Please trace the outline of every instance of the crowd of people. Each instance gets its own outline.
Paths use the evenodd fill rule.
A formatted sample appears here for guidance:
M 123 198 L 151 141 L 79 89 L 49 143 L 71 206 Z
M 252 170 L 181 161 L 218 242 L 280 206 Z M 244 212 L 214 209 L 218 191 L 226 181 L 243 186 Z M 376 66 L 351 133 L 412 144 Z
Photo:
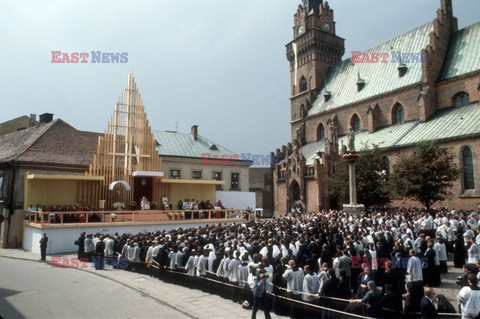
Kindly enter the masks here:
M 204 209 L 208 210 L 215 209 L 225 209 L 225 208 L 220 200 L 219 200 L 213 205 L 210 200 L 205 200 L 207 201 L 201 200 L 199 203 L 199 201 L 192 198 L 193 199 L 188 199 L 180 200 L 177 205 L 177 209 L 182 210 L 200 210 Z
M 193 228 L 133 234 L 82 234 L 76 242 L 79 246 L 79 258 L 89 258 L 93 256 L 126 258 L 128 262 L 127 270 L 145 272 L 181 284 L 187 282 L 194 288 L 208 289 L 208 285 L 200 284 L 199 280 L 211 279 L 225 284 L 222 289 L 217 285 L 214 292 L 246 306 L 253 306 L 253 315 L 261 307 L 268 318 L 270 309 L 280 315 L 288 315 L 294 318 L 327 317 L 333 314 L 324 308 L 337 309 L 336 317 L 343 313 L 364 315 L 379 318 L 392 318 L 419 313 L 422 318 L 437 318 L 439 313 L 455 313 L 456 309 L 443 295 L 437 295 L 434 288 L 441 284 L 442 274 L 447 272 L 448 254 L 453 255 L 454 266 L 468 270 L 459 283 L 458 303 L 463 318 L 477 318 L 480 311 L 480 292 L 478 285 L 480 262 L 480 217 L 478 213 L 441 209 L 429 213 L 420 209 L 373 209 L 358 217 L 349 216 L 340 211 L 331 210 L 314 213 L 294 213 L 281 218 L 232 224 L 216 224 Z M 316 307 L 304 307 L 305 303 Z M 168 271 L 168 276 L 161 275 Z

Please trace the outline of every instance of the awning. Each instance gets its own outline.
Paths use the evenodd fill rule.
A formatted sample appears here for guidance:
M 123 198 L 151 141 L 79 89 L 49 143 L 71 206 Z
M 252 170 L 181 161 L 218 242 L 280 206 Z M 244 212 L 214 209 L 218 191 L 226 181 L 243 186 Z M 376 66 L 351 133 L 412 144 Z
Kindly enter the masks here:
M 133 177 L 163 177 L 164 175 L 164 173 L 163 172 L 149 171 L 134 171 L 132 174 Z
M 101 176 L 96 176 L 74 175 L 58 175 L 36 174 L 28 174 L 26 177 L 27 180 L 66 180 L 87 181 L 103 181 L 105 177 Z

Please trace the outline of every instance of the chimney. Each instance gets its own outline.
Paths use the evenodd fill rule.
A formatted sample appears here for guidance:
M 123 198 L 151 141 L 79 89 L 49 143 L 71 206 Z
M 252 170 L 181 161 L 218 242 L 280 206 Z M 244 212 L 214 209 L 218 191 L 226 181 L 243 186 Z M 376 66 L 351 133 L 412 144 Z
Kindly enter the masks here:
M 36 121 L 36 114 L 30 114 L 30 125 L 35 125 Z
M 45 124 L 51 122 L 53 119 L 53 114 L 49 113 L 45 113 L 40 115 L 39 116 L 39 122 L 43 124 Z
M 198 125 L 193 125 L 191 128 L 191 134 L 194 140 L 197 140 L 198 138 Z

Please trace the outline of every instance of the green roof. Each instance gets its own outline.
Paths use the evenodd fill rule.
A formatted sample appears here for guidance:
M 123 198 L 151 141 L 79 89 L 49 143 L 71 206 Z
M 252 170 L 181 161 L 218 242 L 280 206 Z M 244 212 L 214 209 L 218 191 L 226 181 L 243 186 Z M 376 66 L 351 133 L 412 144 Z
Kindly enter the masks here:
M 357 149 L 362 149 L 362 145 L 368 146 L 369 145 L 377 145 L 382 148 L 388 148 L 398 146 L 400 141 L 412 131 L 419 123 L 418 121 L 412 121 L 408 122 L 394 125 L 380 129 L 372 133 L 365 131 L 360 132 L 355 134 L 355 144 Z M 344 136 L 339 139 L 339 144 L 341 147 L 341 143 L 348 145 L 348 136 Z
M 164 156 L 181 157 L 202 158 L 202 154 L 207 153 L 220 156 L 225 155 L 238 155 L 238 154 L 209 140 L 199 134 L 197 140 L 194 139 L 191 134 L 181 133 L 169 131 L 153 131 L 154 138 L 157 142 L 157 150 L 160 156 Z
M 465 138 L 471 136 L 480 136 L 480 102 L 476 102 L 464 107 L 443 109 L 438 111 L 427 122 L 413 121 L 394 125 L 383 128 L 371 133 L 367 131 L 363 131 L 355 134 L 355 145 L 358 150 L 375 144 L 382 148 L 390 148 L 403 147 L 413 145 L 422 141 L 443 140 L 461 138 Z M 319 151 L 325 151 L 325 145 L 324 140 L 307 144 L 302 147 L 302 154 L 305 158 L 308 165 L 312 165 L 314 160 L 319 157 L 315 154 Z M 339 146 L 348 144 L 348 137 L 345 135 L 339 138 Z
M 470 136 L 480 135 L 480 102 L 477 102 L 464 107 L 444 109 L 437 112 L 429 121 L 420 123 L 417 125 L 396 144 L 399 146 L 407 145 L 429 140 L 440 140 L 451 139 L 460 137 L 464 138 Z
M 352 63 L 350 58 L 330 67 L 326 79 L 327 85 L 322 90 L 314 102 L 312 107 L 309 111 L 309 115 L 327 112 L 341 107 L 347 105 L 361 101 L 417 83 L 421 82 L 422 78 L 422 63 L 410 63 L 406 61 L 401 61 L 409 68 L 404 76 L 400 77 L 398 70 L 400 63 L 392 63 L 391 51 L 406 53 L 419 54 L 429 44 L 430 38 L 430 34 L 433 30 L 433 24 L 430 22 L 366 51 L 370 55 L 375 52 L 382 53 L 389 53 L 388 63 Z M 357 91 L 357 85 L 358 75 L 367 83 L 361 91 Z M 326 103 L 323 95 L 327 89 L 331 94 L 331 98 Z
M 325 140 L 322 140 L 304 145 L 301 149 L 302 155 L 304 155 L 306 160 L 306 164 L 308 165 L 312 165 L 315 160 L 320 158 L 317 153 L 317 152 L 322 151 L 322 153 L 325 149 Z
M 450 41 L 443 68 L 440 74 L 439 81 L 441 81 L 475 71 L 480 70 L 480 21 L 456 32 L 452 36 Z

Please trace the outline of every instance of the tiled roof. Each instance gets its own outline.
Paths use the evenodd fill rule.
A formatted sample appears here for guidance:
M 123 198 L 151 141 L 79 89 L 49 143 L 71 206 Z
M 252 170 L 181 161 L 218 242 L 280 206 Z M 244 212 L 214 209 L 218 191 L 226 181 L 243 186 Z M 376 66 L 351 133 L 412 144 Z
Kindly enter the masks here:
M 372 133 L 365 131 L 360 132 L 355 134 L 355 144 L 357 149 L 363 149 L 362 145 L 366 147 L 373 145 L 377 145 L 382 148 L 388 148 L 398 146 L 399 141 L 403 139 L 406 135 L 410 134 L 411 130 L 419 124 L 418 120 L 409 122 L 393 125 L 376 131 Z M 339 144 L 348 145 L 348 139 L 346 135 L 339 138 Z
M 209 140 L 199 134 L 197 140 L 194 140 L 191 134 L 182 133 L 167 131 L 153 131 L 154 138 L 157 142 L 157 150 L 160 156 L 170 156 L 186 157 L 201 158 L 203 153 L 208 153 L 219 156 L 226 155 L 238 155 L 238 154 Z M 215 147 L 211 146 L 215 145 Z
M 396 144 L 398 145 L 405 145 L 417 143 L 426 140 L 439 140 L 476 135 L 480 134 L 480 101 L 460 108 L 451 108 L 438 111 L 429 121 L 418 124 L 405 136 Z
M 475 71 L 480 70 L 480 22 L 469 26 L 454 33 L 451 38 L 442 70 L 440 74 L 439 81 L 448 79 Z
M 20 162 L 42 163 L 56 165 L 85 166 L 91 163 L 93 159 L 93 154 L 97 149 L 99 133 L 79 131 L 63 121 L 58 119 L 46 124 L 42 124 L 23 130 L 10 133 L 0 137 L 0 162 L 7 162 L 13 160 Z
M 325 140 L 315 142 L 304 145 L 301 149 L 302 155 L 305 157 L 307 166 L 308 165 L 312 165 L 315 160 L 319 158 L 317 152 L 322 151 L 322 153 L 325 149 Z
M 480 136 L 480 102 L 476 102 L 464 107 L 458 108 L 451 108 L 440 110 L 426 122 L 412 121 L 383 128 L 371 133 L 367 131 L 363 131 L 355 134 L 355 144 L 357 150 L 377 144 L 380 148 L 391 148 L 409 146 L 422 141 L 443 140 L 458 138 L 464 138 L 470 136 Z M 307 144 L 302 147 L 302 154 L 306 159 L 308 165 L 312 165 L 317 156 L 318 151 L 325 151 L 325 145 L 324 140 Z M 339 146 L 348 144 L 348 137 L 345 135 L 339 138 Z
M 430 39 L 429 35 L 433 30 L 433 24 L 430 22 L 364 52 L 371 54 L 375 52 L 390 54 L 389 63 L 357 63 L 353 64 L 349 58 L 338 64 L 330 67 L 327 76 L 327 90 L 331 93 L 331 97 L 326 103 L 324 98 L 325 86 L 321 91 L 309 112 L 310 115 L 326 112 L 346 105 L 354 103 L 410 85 L 421 82 L 422 76 L 422 64 L 404 62 L 408 68 L 407 72 L 403 77 L 399 77 L 398 70 L 399 63 L 392 63 L 391 51 L 400 51 L 403 53 L 420 53 L 428 44 Z M 358 74 L 366 83 L 362 91 L 357 91 L 357 86 Z
M 55 121 L 45 124 L 40 124 L 36 126 L 22 130 L 17 131 L 0 136 L 0 162 L 7 162 L 15 159 L 24 152 L 46 131 L 56 122 Z

